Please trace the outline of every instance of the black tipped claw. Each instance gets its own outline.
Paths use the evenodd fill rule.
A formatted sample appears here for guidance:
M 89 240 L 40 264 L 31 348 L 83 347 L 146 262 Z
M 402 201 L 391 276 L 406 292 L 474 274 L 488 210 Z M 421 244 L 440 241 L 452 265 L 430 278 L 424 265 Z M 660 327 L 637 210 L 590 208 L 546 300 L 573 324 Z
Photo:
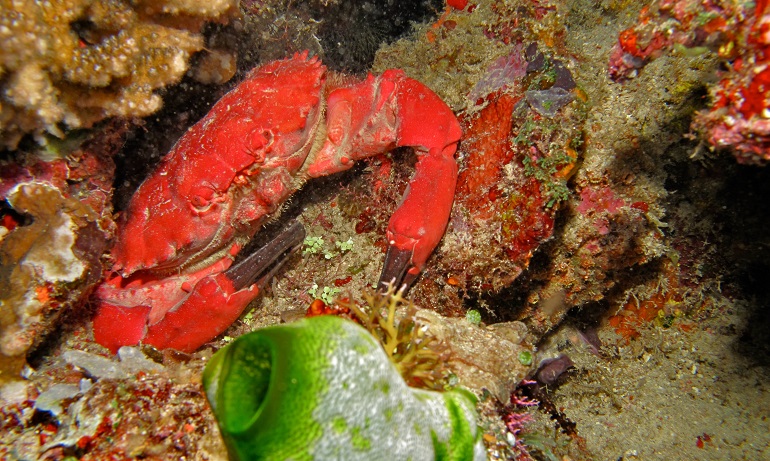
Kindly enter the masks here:
M 225 273 L 232 282 L 237 291 L 256 283 L 261 287 L 265 285 L 283 266 L 288 259 L 301 245 L 305 238 L 305 230 L 303 225 L 293 219 L 290 224 L 276 237 L 270 241 L 264 246 L 241 261 L 229 268 Z
M 393 245 L 389 245 L 386 253 L 385 260 L 380 278 L 377 285 L 377 290 L 382 293 L 386 293 L 391 286 L 397 287 L 397 291 L 407 292 L 416 279 L 418 275 L 409 273 L 408 270 L 411 266 L 413 252 L 410 250 L 405 250 L 397 248 Z

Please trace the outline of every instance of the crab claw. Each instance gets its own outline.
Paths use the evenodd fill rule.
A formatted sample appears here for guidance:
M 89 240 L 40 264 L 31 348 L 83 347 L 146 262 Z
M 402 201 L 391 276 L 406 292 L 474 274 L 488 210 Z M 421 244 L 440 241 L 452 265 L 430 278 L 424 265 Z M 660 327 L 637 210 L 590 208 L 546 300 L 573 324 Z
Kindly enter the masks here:
M 400 289 L 407 290 L 425 266 L 427 260 L 444 235 L 452 208 L 459 167 L 454 157 L 462 132 L 459 122 L 449 107 L 434 93 L 421 83 L 405 77 L 401 71 L 390 70 L 385 72 L 382 78 L 397 82 L 394 98 L 399 120 L 396 139 L 399 146 L 413 146 L 418 155 L 414 175 L 405 193 L 401 204 L 391 217 L 387 230 L 388 251 L 378 287 L 383 288 L 383 284 L 392 283 Z
M 102 285 L 97 292 L 97 297 L 101 299 L 94 321 L 94 339 L 114 353 L 122 346 L 141 343 L 151 345 L 159 349 L 173 348 L 183 352 L 192 352 L 224 331 L 238 318 L 249 303 L 256 298 L 267 281 L 280 269 L 287 259 L 301 244 L 305 237 L 304 226 L 294 220 L 290 225 L 266 245 L 234 266 L 228 256 L 210 267 L 196 273 L 167 278 L 160 282 L 127 281 L 117 277 Z M 154 301 L 151 306 L 139 305 L 137 300 Z M 116 296 L 116 292 L 123 293 L 122 297 Z
M 387 230 L 388 246 L 382 271 L 378 284 L 378 289 L 386 291 L 390 285 L 402 290 L 407 291 L 418 277 L 429 257 L 438 244 L 444 234 L 451 211 L 457 174 L 457 167 L 453 157 L 454 145 L 444 149 L 451 154 L 440 156 L 428 154 L 420 158 L 417 164 L 415 176 L 412 180 L 400 206 L 391 217 Z
M 416 172 L 405 194 L 401 204 L 391 217 L 387 230 L 388 248 L 377 289 L 386 290 L 390 284 L 405 291 L 409 289 L 425 266 L 427 260 L 438 245 L 445 232 L 451 211 L 458 172 L 458 168 L 453 156 L 456 148 L 456 142 L 441 149 L 435 149 L 421 155 L 416 166 Z
M 363 82 L 334 90 L 327 98 L 327 141 L 307 170 L 309 176 L 316 177 L 348 169 L 358 159 L 401 146 L 412 146 L 418 155 L 415 173 L 399 207 L 390 219 L 387 232 L 388 251 L 379 286 L 390 283 L 400 288 L 409 287 L 423 269 L 428 258 L 444 234 L 451 211 L 458 171 L 454 155 L 462 133 L 459 122 L 449 107 L 425 85 L 408 77 L 401 70 L 388 70 L 379 77 L 370 76 Z

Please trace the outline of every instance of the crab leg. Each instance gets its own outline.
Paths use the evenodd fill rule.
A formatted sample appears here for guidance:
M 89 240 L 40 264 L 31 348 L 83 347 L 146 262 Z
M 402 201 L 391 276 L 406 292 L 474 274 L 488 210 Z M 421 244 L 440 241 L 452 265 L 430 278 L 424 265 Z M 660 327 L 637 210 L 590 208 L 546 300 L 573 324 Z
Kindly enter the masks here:
M 151 345 L 159 349 L 173 348 L 185 352 L 192 352 L 223 331 L 238 318 L 247 305 L 256 298 L 265 284 L 285 263 L 289 254 L 298 248 L 305 236 L 304 226 L 294 220 L 286 229 L 262 248 L 233 266 L 228 256 L 215 266 L 217 269 L 197 276 L 193 274 L 181 280 L 172 278 L 165 279 L 162 285 L 141 285 L 125 303 L 102 303 L 94 319 L 94 334 L 96 341 L 107 347 L 114 353 L 122 346 L 141 343 Z M 153 321 L 152 307 L 137 305 L 133 299 L 152 299 L 148 293 L 161 291 L 164 299 L 176 299 L 175 305 L 161 315 L 159 321 Z M 99 290 L 113 289 L 131 293 L 131 289 L 122 287 L 112 288 L 105 283 Z M 102 299 L 118 300 L 117 296 L 109 298 L 102 294 Z
M 449 107 L 435 93 L 419 82 L 409 78 L 401 70 L 389 70 L 378 77 L 369 76 L 364 82 L 334 90 L 329 94 L 327 102 L 327 140 L 307 170 L 311 178 L 349 169 L 355 160 L 403 146 L 412 146 L 419 155 L 415 173 L 399 207 L 390 219 L 387 231 L 388 249 L 382 273 L 378 284 L 380 288 L 390 283 L 407 288 L 413 283 L 445 232 L 452 206 L 458 170 L 454 155 L 462 132 L 459 123 Z

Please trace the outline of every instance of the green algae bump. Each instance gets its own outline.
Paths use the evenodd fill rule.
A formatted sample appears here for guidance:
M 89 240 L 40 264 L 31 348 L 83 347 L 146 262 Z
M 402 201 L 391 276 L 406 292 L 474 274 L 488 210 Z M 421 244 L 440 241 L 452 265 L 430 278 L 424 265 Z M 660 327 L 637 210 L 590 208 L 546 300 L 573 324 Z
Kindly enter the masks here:
M 409 388 L 373 337 L 366 330 L 351 322 L 332 315 L 306 319 L 296 323 L 268 327 L 240 337 L 214 355 L 204 371 L 203 383 L 232 460 L 334 460 L 484 460 L 486 454 L 476 422 L 475 397 L 467 391 L 455 390 L 442 393 Z

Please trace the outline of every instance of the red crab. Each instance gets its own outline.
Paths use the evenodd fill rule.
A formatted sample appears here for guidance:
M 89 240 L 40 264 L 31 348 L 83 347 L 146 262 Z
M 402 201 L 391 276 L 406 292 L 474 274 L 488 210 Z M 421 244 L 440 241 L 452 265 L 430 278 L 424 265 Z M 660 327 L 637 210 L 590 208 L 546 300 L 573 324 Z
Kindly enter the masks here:
M 412 283 L 443 235 L 451 209 L 458 168 L 453 156 L 462 131 L 452 111 L 437 95 L 399 70 L 390 70 L 357 83 L 328 72 L 318 59 L 303 53 L 288 59 L 271 62 L 254 69 L 243 82 L 221 99 L 204 118 L 191 128 L 132 197 L 112 251 L 113 273 L 97 290 L 98 307 L 94 322 L 94 339 L 114 352 L 123 345 L 145 344 L 191 352 L 225 330 L 259 292 L 256 274 L 304 239 L 304 231 L 298 223 L 243 263 L 230 267 L 236 254 L 286 198 L 300 188 L 305 180 L 349 169 L 356 160 L 385 152 L 399 146 L 413 146 L 419 155 L 416 170 L 402 203 L 390 220 L 387 232 L 389 245 L 380 282 Z

